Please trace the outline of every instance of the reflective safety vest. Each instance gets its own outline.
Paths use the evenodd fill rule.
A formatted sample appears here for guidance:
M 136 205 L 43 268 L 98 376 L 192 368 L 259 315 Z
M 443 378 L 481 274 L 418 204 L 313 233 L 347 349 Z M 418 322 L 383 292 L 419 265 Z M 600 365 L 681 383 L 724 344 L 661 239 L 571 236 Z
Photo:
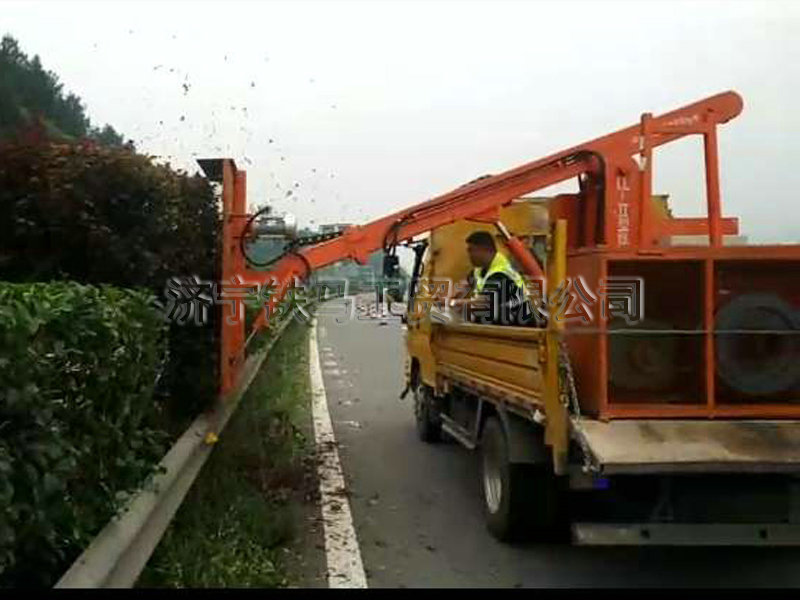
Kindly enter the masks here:
M 509 277 L 518 288 L 522 290 L 523 297 L 527 299 L 527 290 L 526 290 L 523 277 L 513 268 L 509 259 L 504 255 L 497 251 L 489 267 L 486 272 L 485 276 L 481 276 L 481 267 L 476 267 L 473 271 L 473 275 L 475 283 L 473 293 L 474 297 L 481 293 L 487 280 L 493 275 L 497 273 L 502 273 Z

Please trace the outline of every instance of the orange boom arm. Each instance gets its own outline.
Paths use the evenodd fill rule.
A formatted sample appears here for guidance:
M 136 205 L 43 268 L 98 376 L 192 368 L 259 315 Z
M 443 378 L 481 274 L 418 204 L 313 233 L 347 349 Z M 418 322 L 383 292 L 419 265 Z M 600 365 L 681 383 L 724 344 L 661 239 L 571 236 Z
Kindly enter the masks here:
M 569 245 L 584 247 L 601 246 L 612 249 L 644 250 L 655 245 L 666 230 L 657 220 L 651 205 L 652 152 L 654 148 L 692 134 L 704 135 L 708 212 L 708 219 L 685 225 L 693 230 L 707 228 L 711 245 L 720 245 L 723 229 L 730 230 L 730 222 L 723 220 L 720 212 L 716 135 L 716 126 L 732 119 L 741 112 L 743 104 L 739 94 L 728 91 L 657 117 L 644 113 L 640 123 L 497 175 L 483 178 L 440 196 L 360 226 L 349 227 L 336 238 L 303 248 L 282 258 L 268 271 L 257 271 L 246 268 L 245 259 L 238 250 L 245 223 L 244 173 L 236 170 L 231 159 L 200 161 L 208 176 L 223 182 L 223 278 L 234 275 L 254 284 L 275 283 L 276 288 L 267 307 L 254 324 L 254 330 L 265 326 L 271 313 L 296 279 L 304 279 L 313 271 L 348 258 L 364 265 L 372 253 L 387 245 L 406 241 L 442 226 L 464 219 L 498 222 L 499 209 L 524 195 L 580 175 L 581 193 L 577 196 L 580 228 L 571 235 Z M 232 325 L 223 320 L 222 385 L 224 391 L 230 388 L 236 370 L 243 360 L 244 339 L 243 324 Z M 521 243 L 511 237 L 506 239 L 510 249 L 528 276 L 540 277 L 541 273 L 535 260 Z M 224 315 L 236 314 L 233 309 L 226 306 Z

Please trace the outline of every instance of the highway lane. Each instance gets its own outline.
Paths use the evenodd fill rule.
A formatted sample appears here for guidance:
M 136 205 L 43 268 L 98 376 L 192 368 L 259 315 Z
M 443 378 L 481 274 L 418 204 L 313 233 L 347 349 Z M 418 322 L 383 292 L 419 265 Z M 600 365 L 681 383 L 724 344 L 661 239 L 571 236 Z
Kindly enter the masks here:
M 347 485 L 359 547 L 370 587 L 580 587 L 635 586 L 658 587 L 685 586 L 797 586 L 800 581 L 800 549 L 756 548 L 599 548 L 536 544 L 510 546 L 494 541 L 483 524 L 476 455 L 451 442 L 429 446 L 416 438 L 410 394 L 402 401 L 404 352 L 402 325 L 397 321 L 382 325 L 376 320 L 349 320 L 339 324 L 333 315 L 319 315 L 318 342 L 329 407 Z

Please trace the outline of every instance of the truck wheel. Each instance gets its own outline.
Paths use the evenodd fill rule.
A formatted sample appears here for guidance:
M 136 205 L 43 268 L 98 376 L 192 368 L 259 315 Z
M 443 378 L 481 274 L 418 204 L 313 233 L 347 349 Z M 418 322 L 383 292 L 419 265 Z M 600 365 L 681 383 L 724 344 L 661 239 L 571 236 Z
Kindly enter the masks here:
M 504 428 L 497 417 L 491 416 L 485 423 L 481 439 L 480 468 L 484 502 L 484 512 L 488 529 L 497 540 L 505 542 L 554 539 L 559 531 L 558 499 L 557 481 L 547 468 L 539 465 L 513 464 L 509 462 L 508 444 Z
M 442 434 L 441 421 L 433 404 L 433 395 L 432 391 L 429 387 L 419 383 L 414 390 L 414 408 L 417 432 L 420 439 L 425 442 L 431 443 L 440 441 Z

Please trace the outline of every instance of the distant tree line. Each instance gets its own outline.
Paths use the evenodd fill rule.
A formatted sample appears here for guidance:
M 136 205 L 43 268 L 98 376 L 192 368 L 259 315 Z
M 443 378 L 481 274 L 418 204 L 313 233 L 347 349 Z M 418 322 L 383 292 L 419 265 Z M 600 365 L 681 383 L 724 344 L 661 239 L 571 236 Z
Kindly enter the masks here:
M 6 34 L 0 43 L 0 139 L 6 139 L 33 132 L 55 141 L 69 141 L 81 139 L 92 139 L 105 146 L 123 146 L 124 138 L 111 126 L 96 127 L 92 125 L 80 97 L 73 93 L 66 93 L 56 74 L 44 69 L 38 54 L 30 58 L 21 49 L 16 39 Z

